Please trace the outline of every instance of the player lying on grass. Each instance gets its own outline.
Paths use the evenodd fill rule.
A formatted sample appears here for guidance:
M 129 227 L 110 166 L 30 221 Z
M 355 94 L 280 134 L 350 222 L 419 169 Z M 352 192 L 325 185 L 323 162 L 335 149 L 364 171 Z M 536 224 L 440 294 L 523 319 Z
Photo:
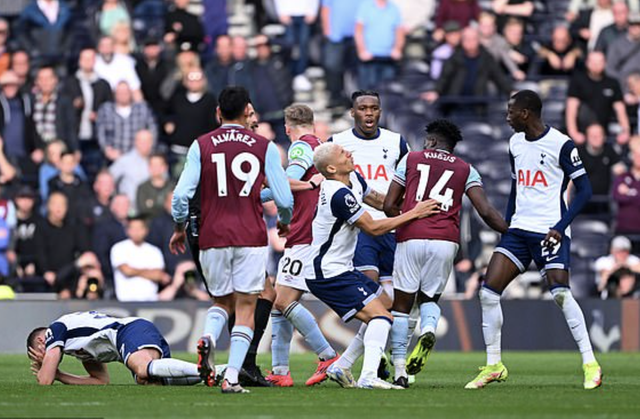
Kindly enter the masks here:
M 384 234 L 410 221 L 437 213 L 438 203 L 434 200 L 420 202 L 414 208 L 398 217 L 376 220 L 362 207 L 363 201 L 377 209 L 383 208 L 384 195 L 370 189 L 364 179 L 355 172 L 352 154 L 336 143 L 326 143 L 317 147 L 314 154 L 314 165 L 326 179 L 322 184 L 316 214 L 312 224 L 313 242 L 308 264 L 304 267 L 306 282 L 310 292 L 330 307 L 345 321 L 356 318 L 364 323 L 348 350 L 327 369 L 327 376 L 344 387 L 391 389 L 404 389 L 377 378 L 378 366 L 394 319 L 378 297 L 383 293 L 381 286 L 354 268 L 353 260 L 358 234 L 361 230 L 371 235 Z M 364 359 L 361 376 L 356 385 L 350 370 L 353 364 L 364 352 Z
M 73 313 L 62 316 L 46 327 L 38 327 L 31 332 L 27 339 L 28 356 L 31 360 L 31 369 L 40 385 L 51 385 L 57 380 L 64 384 L 77 385 L 100 385 L 109 384 L 109 375 L 105 363 L 112 362 L 122 362 L 132 373 L 138 384 L 187 385 L 195 384 L 202 381 L 196 364 L 170 358 L 170 350 L 166 341 L 153 323 L 139 317 L 116 318 L 94 311 Z M 70 355 L 80 360 L 89 375 L 85 376 L 74 375 L 58 369 L 64 355 Z

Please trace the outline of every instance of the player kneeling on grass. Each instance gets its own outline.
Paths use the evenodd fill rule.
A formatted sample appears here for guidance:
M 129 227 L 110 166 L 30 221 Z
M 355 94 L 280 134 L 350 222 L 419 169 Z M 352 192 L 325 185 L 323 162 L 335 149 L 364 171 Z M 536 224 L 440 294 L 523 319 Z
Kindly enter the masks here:
M 404 388 L 386 382 L 377 378 L 377 369 L 386 343 L 393 318 L 378 298 L 382 292 L 382 287 L 354 268 L 352 262 L 360 230 L 374 236 L 384 234 L 410 221 L 428 216 L 438 212 L 438 203 L 434 200 L 420 202 L 411 210 L 397 217 L 379 220 L 375 220 L 362 207 L 363 202 L 377 209 L 383 208 L 384 195 L 370 189 L 364 179 L 355 172 L 352 154 L 336 143 L 327 143 L 316 147 L 314 155 L 314 165 L 326 179 L 322 184 L 316 213 L 312 226 L 313 239 L 311 254 L 305 268 L 305 277 L 308 288 L 314 295 L 330 307 L 345 321 L 355 318 L 365 323 L 341 358 L 328 368 L 327 375 L 343 387 L 394 389 Z M 360 378 L 356 384 L 349 369 L 364 351 L 364 361 Z
M 196 364 L 170 358 L 170 350 L 166 341 L 153 323 L 138 317 L 117 318 L 93 311 L 88 312 L 78 312 L 62 316 L 47 327 L 38 327 L 29 334 L 27 341 L 28 356 L 31 360 L 31 368 L 40 385 L 51 385 L 57 380 L 64 384 L 79 385 L 103 385 L 109 383 L 109 375 L 105 363 L 112 362 L 122 362 L 133 374 L 137 384 L 187 385 L 195 384 L 202 381 Z M 89 376 L 80 376 L 67 373 L 58 369 L 64 354 L 80 359 Z
M 392 314 L 394 318 L 391 335 L 393 364 L 395 368 L 395 384 L 408 387 L 408 374 L 416 374 L 421 371 L 435 343 L 435 333 L 440 314 L 438 303 L 450 275 L 459 246 L 460 232 L 460 213 L 463 195 L 467 195 L 484 221 L 497 232 L 505 233 L 508 227 L 501 215 L 488 201 L 479 174 L 472 166 L 453 154 L 456 144 L 463 139 L 460 131 L 452 122 L 437 119 L 426 127 L 427 136 L 424 150 L 409 153 L 400 162 L 385 201 L 385 213 L 389 216 L 395 216 L 401 212 L 408 212 L 420 202 L 428 198 L 436 199 L 441 203 L 440 212 L 431 217 L 411 222 L 399 228 L 396 233 L 397 245 L 393 280 L 395 295 Z M 417 296 L 420 309 L 421 325 L 421 338 L 405 364 L 408 341 L 409 315 Z

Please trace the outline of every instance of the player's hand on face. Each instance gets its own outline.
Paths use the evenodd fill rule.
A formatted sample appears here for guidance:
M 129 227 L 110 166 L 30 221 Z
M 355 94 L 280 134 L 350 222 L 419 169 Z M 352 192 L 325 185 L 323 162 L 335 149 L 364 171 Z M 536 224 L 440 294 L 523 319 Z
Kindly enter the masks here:
M 560 243 L 562 239 L 562 235 L 559 231 L 552 229 L 547 233 L 543 242 L 543 245 L 548 248 L 552 248 L 556 246 Z
M 171 253 L 176 255 L 179 254 L 184 254 L 186 250 L 185 242 L 186 240 L 186 232 L 184 231 L 179 232 L 175 230 L 170 239 L 169 246 Z
M 415 206 L 413 210 L 419 218 L 424 218 L 440 212 L 440 203 L 434 199 L 428 199 L 430 200 L 420 202 Z
M 282 224 L 279 220 L 277 223 L 278 236 L 280 237 L 284 237 L 288 235 L 290 231 L 290 227 L 289 224 Z
M 31 359 L 33 363 L 41 364 L 44 358 L 44 353 L 41 349 L 37 348 L 30 347 L 29 349 L 28 347 L 28 355 L 30 359 Z

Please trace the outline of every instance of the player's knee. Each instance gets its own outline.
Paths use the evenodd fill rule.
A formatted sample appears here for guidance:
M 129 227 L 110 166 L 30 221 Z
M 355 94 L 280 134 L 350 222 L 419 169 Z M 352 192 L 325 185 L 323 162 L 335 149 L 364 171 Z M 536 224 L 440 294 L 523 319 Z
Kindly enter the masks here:
M 557 287 L 559 288 L 554 288 L 551 293 L 556 304 L 561 308 L 563 308 L 565 303 L 568 299 L 572 297 L 571 292 L 569 288 L 561 287 Z
M 496 305 L 500 303 L 501 295 L 487 288 L 482 287 L 479 294 L 479 297 L 482 305 Z
M 147 363 L 136 363 L 130 366 L 130 368 L 135 375 L 137 380 L 141 384 L 145 384 L 149 379 L 148 367 L 151 361 L 150 359 Z

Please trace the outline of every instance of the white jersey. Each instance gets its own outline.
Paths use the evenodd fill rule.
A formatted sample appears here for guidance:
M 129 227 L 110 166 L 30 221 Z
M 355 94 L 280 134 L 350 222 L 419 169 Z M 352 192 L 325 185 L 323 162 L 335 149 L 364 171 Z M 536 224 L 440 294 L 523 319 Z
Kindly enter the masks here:
M 371 139 L 360 137 L 354 129 L 344 131 L 333 136 L 330 141 L 337 143 L 353 154 L 355 169 L 366 181 L 373 190 L 386 194 L 395 174 L 397 164 L 408 151 L 408 145 L 401 135 L 383 128 L 379 128 L 377 136 Z M 364 204 L 365 207 L 375 219 L 387 218 L 383 212 Z
M 313 236 L 312 249 L 308 262 L 305 266 L 305 279 L 330 278 L 336 277 L 342 273 L 353 270 L 353 259 L 360 230 L 353 224 L 366 212 L 362 205 L 363 198 L 371 191 L 364 179 L 358 173 L 354 172 L 350 174 L 351 188 L 341 182 L 333 180 L 322 181 L 317 210 L 312 225 Z
M 510 140 L 510 156 L 512 176 L 516 181 L 516 192 L 515 211 L 509 227 L 537 233 L 547 234 L 549 230 L 557 224 L 567 209 L 566 200 L 566 188 L 569 180 L 574 179 L 586 174 L 585 170 L 573 141 L 568 137 L 552 127 L 548 127 L 539 139 L 527 140 L 524 133 L 515 133 Z M 565 234 L 570 237 L 570 228 L 566 228 Z
M 53 322 L 46 331 L 45 338 L 46 350 L 56 347 L 62 347 L 63 353 L 85 361 L 112 362 L 121 360 L 116 341 L 119 327 L 140 319 L 139 317 L 116 318 L 94 311 L 78 312 L 65 315 Z

